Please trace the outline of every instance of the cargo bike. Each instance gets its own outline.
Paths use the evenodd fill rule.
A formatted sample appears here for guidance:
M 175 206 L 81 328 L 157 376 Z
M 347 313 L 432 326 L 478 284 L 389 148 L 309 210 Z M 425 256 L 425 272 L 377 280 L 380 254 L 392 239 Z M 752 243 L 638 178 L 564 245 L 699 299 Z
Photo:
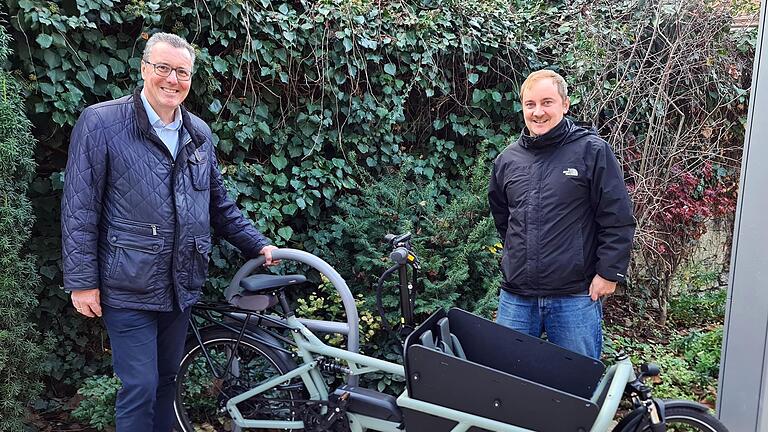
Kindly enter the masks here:
M 353 297 L 343 278 L 320 257 L 294 249 L 275 250 L 274 259 L 300 261 L 325 275 L 341 297 L 347 322 L 318 321 L 295 316 L 285 293 L 307 281 L 304 275 L 253 274 L 265 264 L 263 256 L 249 261 L 235 274 L 225 293 L 226 303 L 200 303 L 193 308 L 189 336 L 177 381 L 175 408 L 178 431 L 259 431 L 356 432 L 371 431 L 394 432 L 502 432 L 705 431 L 720 432 L 728 430 L 702 405 L 689 401 L 656 399 L 642 379 L 659 374 L 658 366 L 643 364 L 636 373 L 628 356 L 619 353 L 608 369 L 603 363 L 518 332 L 459 309 L 439 310 L 415 327 L 413 308 L 419 264 L 408 235 L 388 236 L 393 264 L 379 279 L 378 299 L 385 279 L 396 272 L 399 276 L 404 366 L 359 354 L 359 317 Z M 406 380 L 406 389 L 397 397 L 359 386 L 359 376 L 370 373 L 386 374 Z M 332 347 L 322 341 L 319 332 L 346 335 L 347 349 Z M 614 420 L 622 398 L 631 402 L 632 409 L 615 425 Z M 344 376 L 344 383 L 335 386 L 333 376 Z

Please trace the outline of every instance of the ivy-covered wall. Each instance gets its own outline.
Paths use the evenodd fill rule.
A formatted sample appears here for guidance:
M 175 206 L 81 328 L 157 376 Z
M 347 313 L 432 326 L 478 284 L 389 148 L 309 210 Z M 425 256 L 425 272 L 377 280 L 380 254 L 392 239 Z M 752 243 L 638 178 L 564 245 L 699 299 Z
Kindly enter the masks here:
M 730 32 L 731 11 L 701 2 L 640 1 L 452 0 L 446 2 L 345 0 L 223 0 L 174 2 L 166 0 L 77 0 L 71 1 L 7 0 L 15 52 L 10 64 L 30 86 L 27 103 L 38 140 L 38 175 L 32 187 L 37 218 L 34 247 L 43 281 L 37 313 L 40 325 L 58 338 L 57 350 L 46 363 L 52 387 L 66 391 L 106 365 L 104 337 L 97 323 L 73 316 L 61 286 L 58 206 L 69 133 L 83 106 L 127 94 L 138 84 L 140 55 L 148 35 L 159 30 L 178 33 L 194 44 L 199 54 L 188 106 L 211 124 L 228 188 L 254 223 L 280 245 L 307 250 L 325 257 L 371 305 L 371 285 L 385 265 L 381 234 L 412 229 L 424 262 L 424 284 L 418 305 L 420 314 L 449 303 L 486 313 L 493 310 L 498 280 L 498 241 L 488 214 L 484 192 L 491 160 L 523 127 L 518 89 L 527 73 L 547 66 L 562 72 L 569 81 L 574 117 L 597 124 L 623 162 L 641 224 L 641 247 L 657 256 L 666 235 L 696 237 L 692 224 L 715 213 L 700 210 L 664 219 L 658 213 L 677 206 L 678 196 L 664 193 L 687 171 L 698 183 L 675 190 L 699 204 L 708 190 L 717 190 L 736 175 L 751 64 L 753 34 Z M 222 290 L 241 258 L 223 242 L 214 248 L 208 289 L 211 297 Z M 662 278 L 636 270 L 633 275 L 637 294 L 664 290 Z

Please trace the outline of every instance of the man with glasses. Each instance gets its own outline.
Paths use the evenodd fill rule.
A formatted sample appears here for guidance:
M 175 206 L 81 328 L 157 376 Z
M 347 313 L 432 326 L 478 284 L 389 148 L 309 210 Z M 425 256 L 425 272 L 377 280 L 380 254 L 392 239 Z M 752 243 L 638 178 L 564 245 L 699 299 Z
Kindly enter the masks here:
M 226 193 L 217 165 L 209 127 L 199 118 L 185 110 L 182 104 L 189 92 L 196 53 L 191 45 L 176 35 L 158 32 L 148 40 L 142 57 L 141 72 L 144 83 L 132 95 L 87 107 L 80 116 L 71 137 L 62 204 L 62 224 L 64 288 L 70 292 L 75 310 L 87 317 L 102 317 L 110 337 L 114 369 L 123 385 L 116 402 L 117 432 L 170 432 L 173 425 L 174 383 L 183 350 L 191 306 L 198 300 L 206 276 L 211 246 L 211 227 L 251 258 L 262 254 L 271 265 L 274 247 L 242 214 Z

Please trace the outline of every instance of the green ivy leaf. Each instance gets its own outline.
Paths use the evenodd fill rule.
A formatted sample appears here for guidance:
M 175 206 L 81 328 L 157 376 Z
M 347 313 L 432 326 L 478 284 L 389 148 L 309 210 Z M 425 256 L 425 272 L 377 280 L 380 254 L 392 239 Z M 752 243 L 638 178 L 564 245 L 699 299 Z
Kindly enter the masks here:
M 287 166 L 288 162 L 286 158 L 282 156 L 278 155 L 273 155 L 269 158 L 272 164 L 276 169 L 281 170 L 285 168 Z
M 478 89 L 474 89 L 473 91 L 472 98 L 472 103 L 476 104 L 483 100 L 486 96 L 486 92 L 482 90 Z
M 52 115 L 52 118 L 56 124 L 63 126 L 66 122 L 66 117 L 63 113 L 59 111 L 55 111 Z
M 59 69 L 52 69 L 47 72 L 47 76 L 50 78 L 52 82 L 60 82 L 65 80 L 67 76 L 65 72 L 63 70 Z
M 44 50 L 43 57 L 48 67 L 52 69 L 61 66 L 61 59 L 58 53 L 54 50 Z
M 474 85 L 475 84 L 477 83 L 479 79 L 479 75 L 475 73 L 470 73 L 467 78 L 470 83 Z
M 91 88 L 94 86 L 95 82 L 93 74 L 89 71 L 79 71 L 76 75 L 77 79 L 87 88 Z
M 284 214 L 292 216 L 295 214 L 298 209 L 297 205 L 293 203 L 289 203 L 291 204 L 284 205 L 281 210 Z
M 56 92 L 56 89 L 54 85 L 47 83 L 40 83 L 39 87 L 42 92 L 50 96 L 54 96 Z
M 269 136 L 270 134 L 271 136 L 271 131 L 269 127 L 266 122 L 260 121 L 256 123 L 257 128 L 264 134 Z
M 277 230 L 277 234 L 281 237 L 286 240 L 288 240 L 292 237 L 293 233 L 292 227 L 288 226 L 284 226 Z
M 384 65 L 384 71 L 388 74 L 394 76 L 396 72 L 396 68 L 394 64 L 390 63 L 388 63 Z
M 108 62 L 109 65 L 112 70 L 114 76 L 115 75 L 122 74 L 125 70 L 125 64 L 119 60 L 115 58 L 110 58 Z
M 223 73 L 227 71 L 229 67 L 229 63 L 225 60 L 219 57 L 216 57 L 213 62 L 213 66 L 216 71 L 220 73 Z
M 93 67 L 93 72 L 97 75 L 103 79 L 107 79 L 108 71 L 107 67 L 103 64 L 99 64 L 99 65 L 94 68 Z
M 210 105 L 208 107 L 210 111 L 214 113 L 218 113 L 220 112 L 222 108 L 222 104 L 221 103 L 218 99 L 214 99 Z
M 372 40 L 365 37 L 361 37 L 359 40 L 360 45 L 364 47 L 375 51 L 378 45 L 377 42 Z
M 53 41 L 53 37 L 47 34 L 41 34 L 37 36 L 36 41 L 43 49 L 46 49 L 50 47 Z

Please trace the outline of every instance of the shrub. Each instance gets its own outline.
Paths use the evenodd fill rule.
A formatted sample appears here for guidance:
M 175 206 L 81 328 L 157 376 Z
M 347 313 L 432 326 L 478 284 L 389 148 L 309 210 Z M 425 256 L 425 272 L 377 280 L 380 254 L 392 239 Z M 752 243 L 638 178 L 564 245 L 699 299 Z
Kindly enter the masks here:
M 103 430 L 108 426 L 114 425 L 115 419 L 115 404 L 117 393 L 121 387 L 121 383 L 118 377 L 111 376 L 93 376 L 85 379 L 84 383 L 77 393 L 83 397 L 78 406 L 72 412 L 72 417 L 77 420 L 82 421 L 99 430 Z
M 412 181 L 412 166 L 405 165 L 397 174 L 383 178 L 367 186 L 360 195 L 349 195 L 338 203 L 341 215 L 334 217 L 334 223 L 317 233 L 316 248 L 338 265 L 342 274 L 353 275 L 350 284 L 365 295 L 368 307 L 372 308 L 374 304 L 373 288 L 379 276 L 391 263 L 386 258 L 389 252 L 383 240 L 385 234 L 411 232 L 415 251 L 420 260 L 421 267 L 415 312 L 423 318 L 436 309 L 456 306 L 475 311 L 479 300 L 488 292 L 498 293 L 500 282 L 498 238 L 493 222 L 489 215 L 485 192 L 487 187 L 489 161 L 480 156 L 466 173 L 464 184 L 452 190 L 445 176 L 437 175 L 430 181 Z M 399 298 L 393 277 L 386 286 L 383 302 L 389 313 L 390 322 L 397 321 Z M 327 241 L 323 235 L 326 231 L 338 234 L 339 240 Z
M 700 385 L 707 385 L 718 378 L 723 335 L 723 326 L 721 325 L 713 329 L 701 331 L 695 331 L 686 337 L 680 339 L 675 342 L 674 347 L 681 351 L 686 361 L 693 367 L 690 369 L 700 375 Z
M 723 218 L 727 221 L 734 211 L 740 157 L 744 131 L 742 117 L 746 114 L 748 86 L 751 76 L 751 56 L 754 30 L 732 30 L 730 5 L 705 2 L 624 1 L 620 2 L 596 2 L 575 19 L 576 23 L 562 24 L 576 30 L 564 33 L 575 43 L 564 56 L 573 58 L 572 67 L 564 66 L 577 84 L 574 97 L 580 101 L 574 109 L 601 126 L 600 130 L 613 146 L 623 165 L 637 220 L 636 246 L 630 273 L 633 285 L 641 288 L 636 294 L 650 293 L 659 302 L 661 323 L 665 320 L 672 279 L 680 266 L 685 263 L 705 229 L 707 220 Z M 606 10 L 610 11 L 612 19 L 603 22 Z M 579 86 L 582 82 L 601 83 L 593 86 Z
M 35 165 L 32 159 L 35 141 L 31 134 L 31 124 L 24 114 L 24 106 L 19 85 L 3 67 L 0 71 L 0 267 L 2 271 L 0 275 L 0 402 L 0 431 L 20 431 L 22 427 L 26 405 L 37 397 L 41 389 L 40 379 L 42 360 L 47 346 L 42 343 L 42 338 L 30 320 L 37 302 L 33 295 L 39 279 L 35 266 L 35 259 L 23 251 L 29 239 L 33 220 L 32 208 L 26 194 L 34 172 Z M 8 54 L 8 35 L 0 25 L 0 64 L 4 64 Z
M 710 290 L 703 292 L 684 292 L 675 297 L 670 300 L 670 319 L 678 326 L 688 328 L 700 327 L 712 323 L 723 323 L 725 311 L 724 305 L 727 294 L 726 288 L 719 288 L 714 290 Z

